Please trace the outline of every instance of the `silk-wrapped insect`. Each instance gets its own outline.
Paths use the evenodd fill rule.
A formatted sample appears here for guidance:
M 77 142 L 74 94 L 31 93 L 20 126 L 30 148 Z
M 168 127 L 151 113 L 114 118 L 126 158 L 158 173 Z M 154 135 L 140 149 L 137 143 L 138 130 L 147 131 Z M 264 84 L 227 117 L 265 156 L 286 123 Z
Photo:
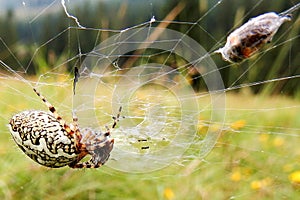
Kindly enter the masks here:
M 221 53 L 223 59 L 233 63 L 240 62 L 250 57 L 256 53 L 267 43 L 271 42 L 273 37 L 284 22 L 291 20 L 291 13 L 300 8 L 300 3 L 283 12 L 278 14 L 274 12 L 271 12 L 260 15 L 251 19 L 240 27 L 230 33 L 227 39 L 225 46 L 214 52 Z

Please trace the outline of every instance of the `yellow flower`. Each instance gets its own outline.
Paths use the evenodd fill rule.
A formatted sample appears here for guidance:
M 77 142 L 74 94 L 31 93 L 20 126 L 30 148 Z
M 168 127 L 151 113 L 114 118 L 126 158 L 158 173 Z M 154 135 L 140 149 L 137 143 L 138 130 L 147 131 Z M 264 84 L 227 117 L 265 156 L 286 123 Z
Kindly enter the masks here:
M 251 188 L 255 190 L 258 190 L 262 188 L 262 183 L 260 181 L 256 180 L 254 181 L 252 181 L 251 184 Z
M 262 142 L 267 142 L 269 138 L 269 135 L 267 134 L 260 134 L 259 137 L 259 141 Z
M 175 196 L 172 190 L 173 189 L 167 188 L 164 190 L 164 195 L 165 199 L 170 200 L 172 200 L 174 197 Z
M 245 120 L 240 120 L 233 122 L 230 127 L 234 130 L 239 130 L 245 126 L 246 122 Z
M 299 170 L 292 173 L 289 175 L 289 180 L 292 182 L 290 183 L 296 184 L 300 184 L 300 171 Z
M 251 182 L 251 188 L 254 190 L 259 190 L 264 189 L 269 186 L 271 185 L 272 181 L 272 179 L 268 177 L 266 178 L 265 178 L 261 180 L 256 180 Z
M 232 181 L 237 182 L 241 180 L 242 175 L 240 171 L 241 170 L 234 170 L 231 175 L 230 178 Z
M 285 142 L 283 138 L 278 136 L 275 138 L 274 137 L 273 144 L 275 147 L 281 147 L 284 143 Z

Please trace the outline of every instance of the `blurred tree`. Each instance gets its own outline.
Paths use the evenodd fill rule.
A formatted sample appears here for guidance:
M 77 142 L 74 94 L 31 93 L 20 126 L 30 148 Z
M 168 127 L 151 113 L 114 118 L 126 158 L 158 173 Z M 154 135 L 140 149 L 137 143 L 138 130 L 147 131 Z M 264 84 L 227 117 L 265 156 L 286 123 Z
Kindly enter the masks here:
M 102 41 L 115 33 L 104 29 L 122 30 L 148 21 L 154 16 L 158 23 L 153 23 L 152 26 L 158 26 L 160 20 L 164 19 L 180 2 L 184 4 L 184 8 L 173 20 L 187 23 L 171 23 L 166 27 L 186 34 L 195 40 L 210 52 L 220 47 L 230 32 L 253 17 L 266 12 L 273 11 L 280 12 L 292 6 L 292 1 L 275 1 L 271 3 L 267 0 L 259 1 L 237 0 L 230 0 L 222 1 L 218 4 L 219 0 L 154 0 L 148 1 L 136 0 L 116 1 L 89 1 L 71 9 L 72 14 L 76 16 L 82 24 L 90 29 L 81 29 L 75 28 L 74 20 L 68 18 L 61 8 L 57 12 L 40 15 L 38 22 L 29 23 L 23 19 L 16 19 L 13 10 L 8 10 L 5 15 L 0 18 L 0 59 L 6 63 L 14 69 L 26 68 L 28 74 L 45 70 L 39 70 L 41 64 L 53 66 L 60 64 L 54 62 L 52 58 L 70 58 L 77 57 L 82 60 L 84 54 L 89 52 Z M 227 67 L 228 63 L 224 62 L 219 56 L 213 56 L 215 62 L 219 68 L 226 88 L 243 83 L 250 83 L 300 74 L 299 62 L 299 37 L 300 33 L 299 24 L 296 20 L 297 13 L 294 13 L 294 20 L 285 24 L 275 36 L 273 41 L 268 47 L 279 45 L 278 47 L 272 48 L 258 57 L 249 60 L 236 67 Z M 270 94 L 283 92 L 290 95 L 295 95 L 299 91 L 300 79 L 290 79 L 282 82 L 278 81 L 271 84 L 262 84 L 251 88 L 254 93 L 264 92 Z M 76 61 L 67 63 L 70 70 Z M 195 81 L 200 76 L 191 74 Z M 195 87 L 199 87 L 199 83 L 192 83 Z M 182 60 L 177 60 L 176 63 L 182 63 Z M 161 59 L 156 56 L 151 59 Z M 39 60 L 30 61 L 31 58 Z M 39 47 L 39 53 L 35 52 Z
M 17 34 L 16 24 L 15 23 L 14 12 L 12 9 L 8 9 L 10 10 L 7 10 L 6 14 L 0 21 L 0 60 L 11 66 L 15 69 L 17 69 L 19 65 L 19 64 L 14 56 L 15 56 L 16 47 L 18 39 Z

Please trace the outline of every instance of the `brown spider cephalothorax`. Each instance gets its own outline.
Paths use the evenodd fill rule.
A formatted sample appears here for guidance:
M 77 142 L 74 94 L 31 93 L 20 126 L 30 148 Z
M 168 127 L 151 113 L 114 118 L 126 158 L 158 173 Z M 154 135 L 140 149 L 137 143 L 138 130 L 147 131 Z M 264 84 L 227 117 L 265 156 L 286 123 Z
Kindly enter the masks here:
M 109 129 L 104 133 L 100 131 L 95 131 L 89 128 L 79 128 L 77 122 L 78 121 L 77 117 L 73 114 L 73 122 L 69 125 L 57 114 L 56 110 L 39 92 L 34 89 L 35 93 L 39 96 L 49 109 L 51 113 L 43 111 L 24 111 L 13 116 L 10 121 L 9 126 L 11 134 L 14 140 L 24 153 L 39 164 L 49 167 L 54 168 L 62 167 L 68 165 L 73 168 L 97 168 L 103 165 L 108 159 L 113 148 L 114 139 L 110 138 L 110 131 Z M 112 128 L 115 127 L 120 115 L 121 107 L 117 116 L 113 117 L 114 121 Z M 91 155 L 91 160 L 84 162 L 80 162 L 80 160 L 89 154 Z

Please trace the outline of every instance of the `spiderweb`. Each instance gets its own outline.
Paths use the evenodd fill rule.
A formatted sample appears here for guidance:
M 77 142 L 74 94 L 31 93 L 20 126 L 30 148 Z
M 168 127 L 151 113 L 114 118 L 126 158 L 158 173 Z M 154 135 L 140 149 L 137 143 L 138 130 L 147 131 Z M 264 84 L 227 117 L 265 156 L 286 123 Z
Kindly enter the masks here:
M 284 24 L 275 35 L 272 42 L 255 56 L 238 64 L 232 64 L 222 60 L 214 51 L 224 45 L 227 35 L 250 18 L 269 11 L 281 12 L 295 5 L 297 1 L 274 1 L 274 10 L 266 0 L 252 2 L 240 1 L 181 1 L 177 2 L 161 1 L 122 1 L 63 1 L 25 1 L 11 4 L 15 15 L 7 11 L 6 20 L 1 22 L 2 27 L 17 19 L 21 35 L 11 40 L 14 32 L 8 29 L 0 34 L 1 56 L 0 86 L 1 126 L 1 151 L 3 158 L 1 170 L 8 172 L 0 179 L 1 195 L 7 199 L 17 198 L 36 188 L 40 191 L 36 196 L 54 198 L 64 190 L 64 198 L 87 197 L 91 199 L 120 197 L 111 185 L 103 186 L 100 182 L 108 183 L 112 180 L 119 185 L 119 191 L 132 187 L 124 196 L 133 197 L 135 192 L 143 197 L 149 193 L 149 198 L 181 199 L 188 196 L 192 199 L 213 199 L 233 198 L 250 199 L 254 197 L 269 199 L 276 197 L 292 198 L 297 196 L 300 170 L 298 162 L 299 124 L 299 13 L 294 11 L 292 21 Z M 67 122 L 72 122 L 72 110 L 78 117 L 80 127 L 90 127 L 104 131 L 113 124 L 112 119 L 122 106 L 121 118 L 112 133 L 115 143 L 110 159 L 105 166 L 96 171 L 82 170 L 77 172 L 67 168 L 51 170 L 40 167 L 20 153 L 10 136 L 6 125 L 13 114 L 30 109 L 48 109 L 32 91 L 35 86 L 55 107 Z M 197 12 L 186 16 L 182 13 L 196 5 L 200 6 Z M 140 183 L 147 191 L 139 192 L 136 182 L 144 179 L 147 183 Z M 233 3 L 238 5 L 233 17 L 227 14 Z M 64 186 L 57 187 L 55 179 L 61 175 Z M 45 174 L 46 178 L 34 175 L 29 169 Z M 108 192 L 98 192 L 99 186 Z M 48 194 L 53 188 L 58 194 Z M 159 8 L 169 10 L 165 12 L 158 12 Z M 91 16 L 87 13 L 100 13 L 96 16 Z M 15 173 L 18 178 L 12 182 Z

